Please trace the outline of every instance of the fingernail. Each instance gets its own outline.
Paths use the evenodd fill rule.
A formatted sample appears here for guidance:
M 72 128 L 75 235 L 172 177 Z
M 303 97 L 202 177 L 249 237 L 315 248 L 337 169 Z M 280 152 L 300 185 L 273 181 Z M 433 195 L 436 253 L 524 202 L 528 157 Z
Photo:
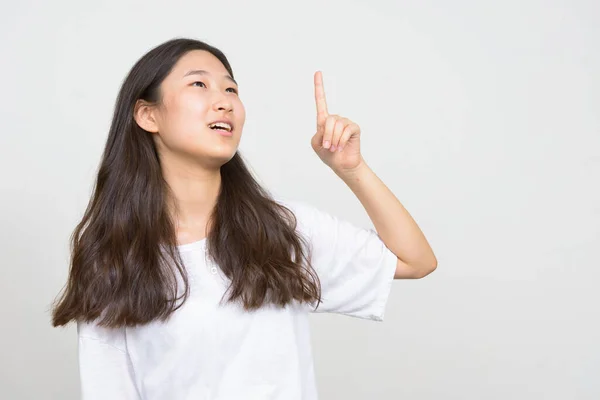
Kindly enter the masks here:
M 343 150 L 343 146 L 342 145 L 338 148 L 338 152 L 341 152 Z
M 326 141 L 328 140 L 324 141 L 323 146 L 325 148 L 329 148 L 330 146 L 330 141 Z
M 335 144 L 334 146 L 333 144 L 330 149 L 331 152 L 335 152 L 336 148 Z

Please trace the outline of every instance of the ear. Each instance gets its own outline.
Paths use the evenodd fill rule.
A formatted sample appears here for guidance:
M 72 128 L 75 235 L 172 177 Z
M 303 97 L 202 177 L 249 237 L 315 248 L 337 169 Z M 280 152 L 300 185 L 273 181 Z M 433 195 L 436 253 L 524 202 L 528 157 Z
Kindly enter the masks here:
M 158 124 L 155 116 L 156 108 L 151 104 L 141 99 L 136 102 L 134 109 L 134 118 L 137 124 L 143 129 L 148 132 L 153 133 L 158 133 Z

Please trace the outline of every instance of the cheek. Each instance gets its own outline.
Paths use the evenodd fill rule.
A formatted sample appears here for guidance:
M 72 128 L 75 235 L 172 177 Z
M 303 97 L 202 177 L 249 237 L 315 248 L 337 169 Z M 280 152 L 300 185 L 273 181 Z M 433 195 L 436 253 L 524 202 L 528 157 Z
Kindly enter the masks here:
M 246 116 L 245 108 L 242 102 L 238 100 L 238 103 L 235 109 L 236 118 L 240 127 L 242 127 L 244 124 Z
M 202 96 L 191 94 L 186 94 L 179 97 L 177 101 L 177 108 L 179 112 L 181 118 L 187 118 L 191 120 L 196 120 L 204 118 L 209 108 L 209 104 L 207 100 Z
M 168 120 L 169 136 L 174 137 L 184 138 L 197 135 L 206 127 L 206 117 L 208 108 L 208 104 L 205 100 L 198 96 L 182 96 L 171 104 L 169 109 Z

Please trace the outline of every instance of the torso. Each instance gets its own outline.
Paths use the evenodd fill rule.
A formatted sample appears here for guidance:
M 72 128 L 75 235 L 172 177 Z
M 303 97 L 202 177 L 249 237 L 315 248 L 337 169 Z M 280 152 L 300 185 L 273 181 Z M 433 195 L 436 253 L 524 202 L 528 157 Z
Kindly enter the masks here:
M 293 304 L 287 307 L 265 306 L 254 312 L 245 311 L 239 304 L 219 304 L 228 286 L 227 278 L 210 261 L 206 262 L 205 249 L 206 240 L 180 246 L 180 251 L 189 276 L 190 296 L 181 308 L 175 312 L 167 322 L 154 322 L 146 326 L 126 329 L 126 343 L 142 398 L 149 400 L 170 398 L 177 399 L 212 399 L 227 400 L 252 399 L 311 400 L 316 398 L 308 319 L 307 305 Z

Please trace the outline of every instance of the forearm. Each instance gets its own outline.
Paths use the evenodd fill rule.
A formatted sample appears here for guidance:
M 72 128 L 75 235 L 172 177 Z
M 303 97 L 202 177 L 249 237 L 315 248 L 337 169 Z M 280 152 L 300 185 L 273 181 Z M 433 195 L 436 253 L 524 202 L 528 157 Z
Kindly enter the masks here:
M 348 186 L 360 201 L 374 225 L 377 232 L 387 247 L 403 262 L 412 267 L 429 272 L 437 267 L 437 260 L 423 233 L 412 217 L 396 197 L 363 160 L 360 166 L 349 172 L 336 173 Z

